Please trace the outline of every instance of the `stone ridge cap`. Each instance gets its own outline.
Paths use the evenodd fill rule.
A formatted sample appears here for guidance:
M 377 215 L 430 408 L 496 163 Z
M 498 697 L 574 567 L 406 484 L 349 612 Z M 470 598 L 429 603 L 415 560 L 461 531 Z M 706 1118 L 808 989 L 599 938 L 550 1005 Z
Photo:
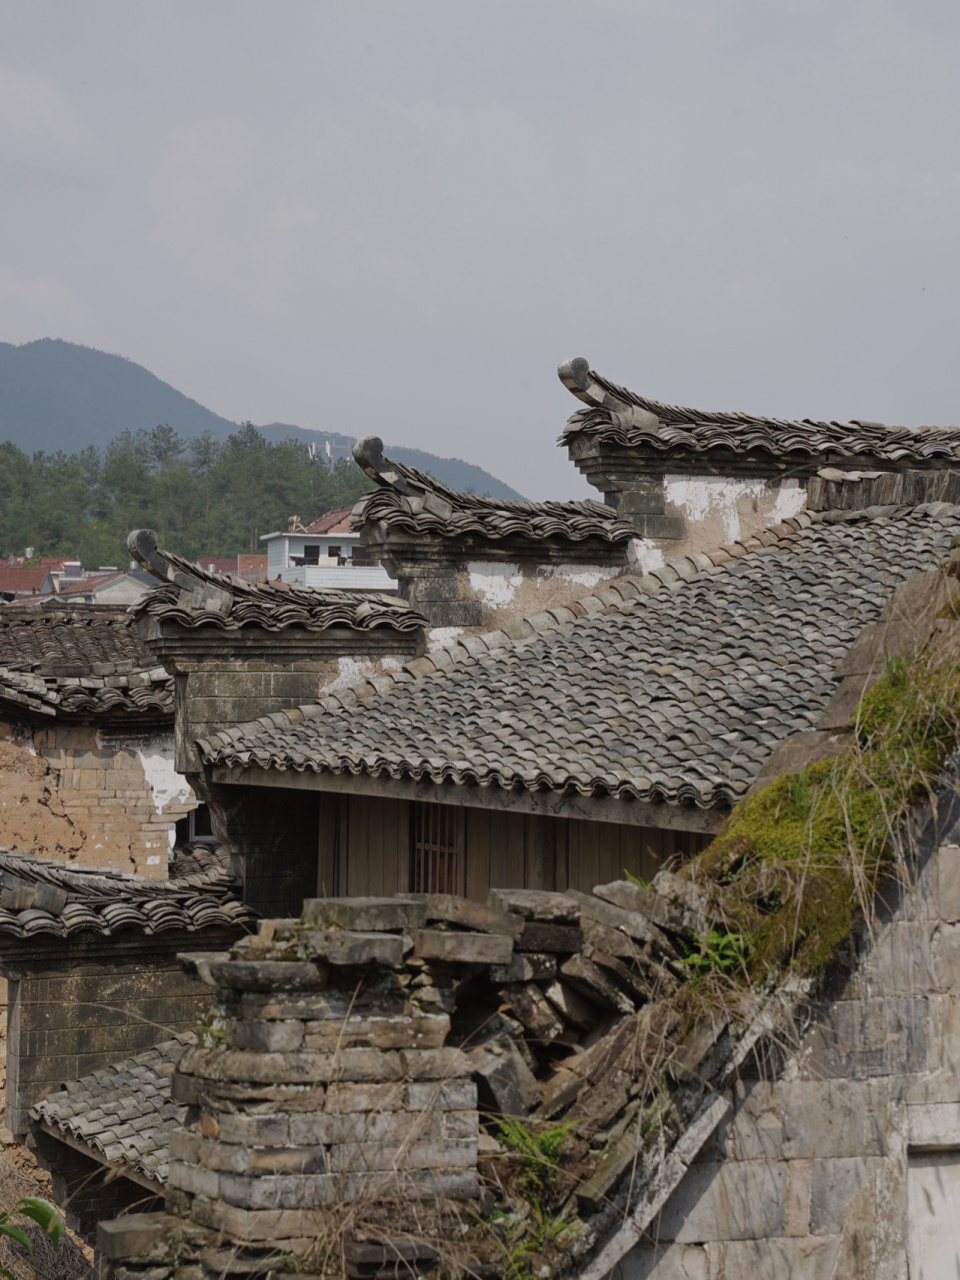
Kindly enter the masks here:
M 567 389 L 589 409 L 605 409 L 615 411 L 634 408 L 649 416 L 649 425 L 654 426 L 654 419 L 664 426 L 714 425 L 719 426 L 758 426 L 808 428 L 860 428 L 882 433 L 905 432 L 921 441 L 931 439 L 960 444 L 960 425 L 937 426 L 929 425 L 911 428 L 854 418 L 845 421 L 789 418 L 780 418 L 738 411 L 704 411 L 658 401 L 641 395 L 613 382 L 590 367 L 586 359 L 579 357 L 559 365 L 558 376 Z M 558 443 L 563 443 L 570 428 L 576 429 L 576 420 L 583 409 L 573 415 Z
M 569 606 L 557 606 L 477 636 L 468 636 L 447 648 L 438 647 L 402 666 L 398 672 L 383 672 L 348 688 L 320 695 L 316 703 L 275 712 L 196 740 L 202 758 L 209 763 L 259 731 L 294 726 L 319 719 L 325 714 L 352 709 L 394 688 L 519 648 L 533 641 L 569 629 L 581 619 L 632 607 L 644 596 L 658 594 L 662 589 L 675 590 L 741 557 L 785 541 L 812 525 L 867 522 L 906 512 L 939 516 L 953 511 L 960 519 L 960 504 L 930 503 L 911 507 L 900 505 L 870 507 L 856 511 L 803 512 L 759 533 L 704 553 L 692 553 L 666 561 L 662 566 L 644 576 L 628 575 L 608 580 L 604 587 L 576 600 Z
M 636 536 L 634 527 L 606 504 L 595 499 L 532 501 L 525 499 L 502 499 L 458 491 L 429 475 L 384 456 L 382 439 L 372 436 L 357 441 L 353 447 L 354 461 L 377 486 L 361 495 L 351 511 L 351 527 L 359 529 L 369 520 L 381 521 L 413 530 L 452 537 L 478 535 L 488 538 L 506 538 L 517 534 L 546 540 L 553 536 L 579 542 L 596 535 L 609 542 L 625 542 Z
M 154 530 L 133 530 L 126 541 L 129 552 L 159 582 L 130 607 L 129 612 L 139 619 L 146 616 L 168 617 L 189 627 L 213 623 L 225 629 L 255 621 L 274 630 L 301 624 L 313 630 L 345 625 L 367 630 L 382 626 L 408 632 L 427 625 L 427 619 L 404 599 L 384 592 L 360 592 L 337 588 L 314 589 L 275 581 L 252 583 L 235 576 L 207 570 L 177 554 L 160 548 Z

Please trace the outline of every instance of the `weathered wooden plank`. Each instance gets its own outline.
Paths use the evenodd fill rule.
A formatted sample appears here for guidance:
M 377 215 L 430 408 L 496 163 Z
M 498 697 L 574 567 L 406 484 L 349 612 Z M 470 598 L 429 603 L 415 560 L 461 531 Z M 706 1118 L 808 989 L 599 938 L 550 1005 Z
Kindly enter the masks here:
M 490 845 L 491 810 L 468 809 L 464 811 L 465 845 L 465 875 L 466 887 L 465 896 L 475 901 L 485 902 L 491 884 Z
M 333 794 L 320 796 L 318 843 L 317 893 L 319 897 L 334 896 L 338 893 L 338 861 L 340 834 L 340 808 L 339 797 Z

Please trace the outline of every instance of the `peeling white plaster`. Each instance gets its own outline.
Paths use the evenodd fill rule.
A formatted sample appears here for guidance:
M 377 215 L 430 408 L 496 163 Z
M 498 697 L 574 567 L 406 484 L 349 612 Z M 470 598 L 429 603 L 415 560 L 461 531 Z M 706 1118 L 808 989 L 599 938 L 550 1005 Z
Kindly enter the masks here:
M 485 603 L 495 607 L 509 604 L 524 581 L 519 565 L 507 563 L 489 562 L 470 562 L 467 566 L 471 588 L 482 597 Z
M 774 522 L 778 523 L 801 513 L 806 508 L 807 494 L 805 485 L 801 485 L 798 479 L 787 479 L 781 482 L 777 499 L 772 514 Z
M 146 865 L 159 865 L 161 862 L 161 858 L 155 855 L 151 855 L 146 860 Z
M 642 574 L 651 573 L 663 566 L 665 558 L 662 549 L 649 540 L 637 538 L 632 540 L 627 549 L 628 564 L 635 566 L 637 571 Z
M 427 632 L 428 649 L 443 649 L 452 647 L 465 629 L 461 627 L 454 626 L 433 628 Z
M 338 674 L 325 682 L 318 682 L 318 693 L 339 691 L 357 686 L 381 671 L 398 670 L 402 665 L 401 659 L 391 656 L 382 657 L 378 663 L 373 659 L 342 656 L 338 658 Z
M 740 480 L 727 477 L 666 475 L 664 484 L 666 503 L 683 513 L 690 527 L 700 524 L 711 518 L 721 518 L 723 542 L 737 541 L 741 535 L 741 510 L 744 503 L 751 503 L 755 512 L 770 502 L 773 491 L 763 479 Z M 795 478 L 781 482 L 765 523 L 776 523 L 803 510 L 806 500 L 806 489 L 801 487 Z M 688 526 L 688 535 L 694 530 Z
M 559 578 L 570 585 L 590 591 L 601 581 L 616 576 L 621 570 L 617 567 L 585 566 L 572 564 L 538 566 L 538 575 L 547 578 Z
M 195 802 L 194 794 L 185 777 L 177 772 L 174 765 L 174 739 L 172 734 L 162 734 L 134 747 L 143 769 L 145 778 L 152 791 L 157 812 L 161 813 L 168 804 L 189 804 Z

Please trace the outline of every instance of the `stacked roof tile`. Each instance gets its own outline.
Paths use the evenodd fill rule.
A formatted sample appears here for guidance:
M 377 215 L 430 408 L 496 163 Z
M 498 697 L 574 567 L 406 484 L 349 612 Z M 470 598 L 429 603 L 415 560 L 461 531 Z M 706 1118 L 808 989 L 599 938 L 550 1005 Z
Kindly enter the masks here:
M 663 455 L 715 453 L 721 455 L 763 454 L 776 458 L 834 461 L 853 459 L 887 468 L 943 465 L 944 461 L 960 462 L 960 427 L 923 427 L 914 429 L 859 420 L 849 422 L 775 419 L 736 412 L 708 412 L 668 405 L 636 394 L 600 376 L 581 358 L 560 366 L 560 376 L 569 389 L 589 406 L 571 416 L 559 441 L 565 445 L 581 434 L 622 446 Z
M 164 583 L 146 594 L 136 607 L 137 616 L 173 621 L 184 627 L 214 626 L 230 631 L 253 625 L 273 632 L 295 627 L 315 632 L 335 627 L 346 627 L 363 631 L 381 627 L 408 633 L 426 625 L 426 620 L 406 602 L 391 595 L 294 587 L 281 582 L 248 582 L 232 576 L 209 572 L 173 553 L 158 549 L 154 532 L 145 529 L 131 534 L 128 544 L 132 553 Z
M 39 715 L 129 719 L 173 720 L 172 679 L 162 667 L 157 666 L 138 638 L 134 620 L 122 610 L 103 606 L 80 606 L 37 609 L 24 606 L 8 606 L 0 610 L 0 704 Z
M 119 1063 L 104 1067 L 40 1101 L 30 1109 L 30 1119 L 91 1148 L 110 1164 L 128 1169 L 158 1184 L 158 1192 L 166 1181 L 169 1161 L 168 1148 L 170 1134 L 183 1128 L 187 1109 L 171 1100 L 171 1080 L 176 1067 L 187 1047 L 195 1042 L 195 1037 L 185 1036 L 153 1047 Z
M 459 492 L 422 473 L 382 456 L 382 441 L 372 437 L 360 441 L 353 447 L 356 461 L 379 486 L 361 498 L 353 509 L 353 522 L 356 527 L 372 522 L 409 532 L 450 537 L 476 536 L 495 540 L 518 536 L 537 540 L 556 539 L 577 543 L 593 537 L 609 543 L 626 542 L 635 536 L 635 530 L 606 505 L 597 501 L 533 503 L 528 501 L 495 499 Z
M 116 871 L 43 860 L 16 851 L 0 850 L 0 950 L 7 939 L 35 938 L 42 935 L 63 938 L 86 932 L 112 937 L 128 929 L 150 936 L 173 930 L 195 932 L 208 928 L 246 926 L 256 918 L 255 913 L 241 902 L 234 880 L 218 865 L 176 880 L 160 881 Z
M 960 509 L 944 503 L 913 508 L 878 508 L 854 513 L 803 514 L 759 535 L 709 553 L 686 556 L 643 578 L 617 578 L 593 596 L 428 655 L 356 689 L 201 740 L 201 754 L 210 763 L 517 787 L 709 806 L 731 804 L 743 795 L 779 740 L 812 726 L 833 692 L 832 670 L 865 623 L 876 620 L 892 587 L 947 548 L 960 527 Z

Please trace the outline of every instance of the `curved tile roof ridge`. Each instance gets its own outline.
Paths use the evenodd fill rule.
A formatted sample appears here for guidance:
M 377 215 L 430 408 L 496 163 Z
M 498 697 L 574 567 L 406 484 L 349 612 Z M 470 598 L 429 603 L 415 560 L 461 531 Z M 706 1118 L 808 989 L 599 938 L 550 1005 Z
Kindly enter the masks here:
M 340 626 L 364 631 L 382 627 L 409 633 L 427 625 L 427 620 L 405 601 L 396 596 L 377 593 L 296 587 L 278 581 L 252 583 L 233 576 L 207 571 L 176 554 L 159 548 L 154 530 L 134 530 L 129 536 L 127 546 L 133 556 L 163 583 L 149 592 L 130 610 L 136 615 L 175 621 L 184 627 L 214 626 L 224 630 L 236 630 L 250 624 L 275 632 L 293 627 L 316 631 Z
M 172 678 L 152 657 L 139 640 L 134 620 L 123 608 L 98 605 L 42 608 L 26 608 L 13 605 L 0 610 L 0 701 L 20 711 L 43 716 L 88 716 L 101 719 L 173 720 Z
M 173 880 L 161 881 L 110 869 L 66 864 L 0 848 L 0 940 L 11 937 L 21 939 L 45 935 L 62 938 L 88 930 L 107 936 L 129 929 L 152 935 L 175 929 L 192 932 L 209 927 L 250 926 L 257 914 L 241 902 L 235 881 L 222 867 L 210 868 Z
M 485 538 L 502 539 L 514 536 L 543 540 L 554 538 L 577 543 L 595 537 L 611 543 L 626 542 L 636 536 L 636 530 L 610 507 L 596 500 L 531 502 L 524 500 L 498 499 L 460 492 L 421 472 L 384 456 L 380 437 L 368 437 L 356 442 L 352 449 L 357 463 L 378 487 L 361 497 L 353 509 L 352 520 L 355 528 L 370 520 L 416 533 L 432 533 L 448 537 L 478 535 Z
M 960 462 L 960 426 L 926 426 L 914 429 L 854 419 L 849 422 L 779 419 L 738 412 L 712 412 L 665 404 L 639 395 L 601 376 L 589 367 L 588 360 L 579 357 L 561 364 L 558 371 L 562 383 L 588 407 L 571 416 L 558 442 L 564 444 L 580 433 L 634 448 L 649 448 L 656 451 L 700 452 L 715 450 L 738 454 L 757 451 L 775 455 L 791 454 L 873 459 L 894 467 L 909 461 L 933 466 L 942 457 Z
M 834 688 L 830 672 L 863 624 L 878 615 L 891 576 L 922 566 L 960 520 L 960 507 L 948 502 L 799 515 L 757 535 L 697 556 L 681 557 L 640 578 L 614 580 L 567 611 L 550 611 L 485 637 L 466 637 L 456 652 L 437 650 L 397 672 L 291 711 L 278 713 L 200 741 L 201 752 L 212 763 L 500 786 L 612 795 L 622 799 L 691 804 L 704 808 L 736 802 L 781 737 L 811 725 Z M 593 644 L 608 652 L 601 683 L 579 689 L 573 737 L 561 712 L 570 694 L 557 684 L 557 663 L 591 661 Z M 324 736 L 324 717 L 345 710 L 363 716 L 368 702 L 373 720 L 352 738 Z M 712 597 L 699 594 L 688 607 L 679 598 L 716 574 L 722 645 L 711 643 L 718 621 L 705 628 L 701 621 Z M 463 705 L 470 744 L 424 744 Z M 865 561 L 858 540 L 828 532 L 830 525 L 876 524 Z M 555 632 L 546 665 L 524 668 L 522 649 Z M 395 749 L 378 747 L 397 714 L 427 726 L 398 733 Z M 415 712 L 377 693 L 401 698 L 420 680 L 428 682 Z M 633 647 L 654 645 L 637 693 Z M 766 556 L 751 554 L 783 544 L 786 554 L 768 567 Z M 893 517 L 912 522 L 909 529 L 882 532 Z M 833 558 L 829 584 L 818 567 L 825 552 Z M 672 618 L 682 620 L 678 655 L 674 653 Z M 485 700 L 484 671 L 497 692 L 494 705 Z M 525 689 L 525 708 L 517 721 L 514 692 Z M 605 620 L 624 609 L 623 633 Z M 818 540 L 808 560 L 799 535 Z M 741 613 L 759 589 L 755 616 Z M 647 596 L 651 611 L 629 607 Z M 783 686 L 771 702 L 770 681 Z M 662 598 L 677 591 L 677 608 Z M 577 638 L 576 622 L 590 624 Z
M 661 567 L 644 575 L 626 575 L 605 581 L 603 587 L 573 601 L 569 606 L 558 606 L 514 621 L 485 633 L 456 639 L 450 646 L 438 647 L 392 671 L 387 671 L 318 698 L 316 703 L 279 711 L 220 731 L 197 741 L 204 760 L 222 762 L 223 753 L 258 730 L 304 723 L 330 711 L 350 708 L 393 687 L 449 670 L 458 665 L 481 659 L 570 627 L 580 619 L 622 607 L 641 597 L 687 582 L 731 560 L 781 540 L 814 523 L 835 519 L 871 518 L 899 509 L 886 507 L 850 512 L 801 513 L 763 531 L 762 537 L 751 537 L 720 546 L 707 553 L 692 553 L 666 560 Z

